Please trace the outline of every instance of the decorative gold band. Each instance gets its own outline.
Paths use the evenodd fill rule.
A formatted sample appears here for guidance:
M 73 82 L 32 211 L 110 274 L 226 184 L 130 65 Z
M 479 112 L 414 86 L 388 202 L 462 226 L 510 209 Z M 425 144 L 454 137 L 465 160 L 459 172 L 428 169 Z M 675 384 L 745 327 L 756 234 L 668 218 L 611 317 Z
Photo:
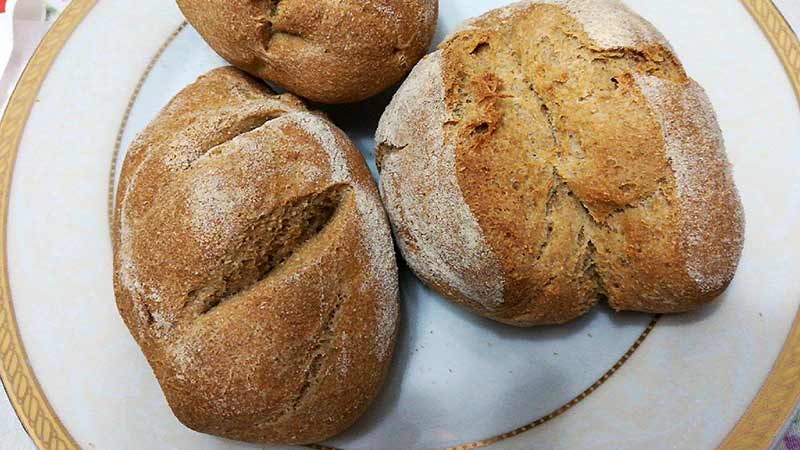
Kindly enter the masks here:
M 719 448 L 729 450 L 738 449 L 767 449 L 779 435 L 783 427 L 791 417 L 800 399 L 800 314 L 796 319 L 773 369 L 759 392 L 738 423 Z M 800 99 L 800 40 L 773 2 L 769 0 L 742 0 L 771 43 L 783 63 L 796 93 Z
M 10 99 L 0 124 L 0 220 L 0 247 L 2 251 L 2 271 L 0 275 L 0 351 L 0 377 L 22 424 L 38 448 L 63 450 L 78 449 L 77 445 L 53 411 L 42 390 L 29 363 L 19 332 L 13 310 L 9 285 L 7 261 L 7 220 L 9 196 L 13 169 L 18 147 L 30 112 L 40 88 L 53 62 L 69 37 L 95 4 L 96 0 L 76 0 L 66 8 L 61 17 L 52 27 L 35 52 L 24 71 Z
M 50 406 L 28 362 L 16 323 L 10 293 L 6 252 L 7 242 L 6 229 L 11 178 L 16 154 L 31 108 L 50 67 L 68 38 L 95 4 L 97 0 L 73 0 L 39 46 L 24 72 L 10 100 L 0 124 L 0 233 L 0 247 L 3 253 L 0 274 L 0 378 L 23 425 L 38 448 L 66 450 L 79 448 Z M 740 421 L 722 445 L 724 449 L 748 449 L 767 448 L 789 417 L 800 399 L 800 319 L 794 325 L 774 368 L 761 390 Z M 742 0 L 766 34 L 785 66 L 793 86 L 800 97 L 800 42 L 771 0 Z M 567 404 L 537 421 L 513 431 L 493 438 L 456 447 L 448 450 L 471 449 L 492 444 L 519 435 L 560 415 L 585 398 L 606 381 L 638 348 L 658 321 L 656 317 L 634 346 L 596 383 Z M 109 211 L 111 215 L 113 198 L 109 197 Z M 113 177 L 109 187 L 113 193 Z M 143 77 L 135 92 L 141 88 Z M 121 134 L 116 138 L 120 146 Z M 174 39 L 180 29 L 170 39 Z

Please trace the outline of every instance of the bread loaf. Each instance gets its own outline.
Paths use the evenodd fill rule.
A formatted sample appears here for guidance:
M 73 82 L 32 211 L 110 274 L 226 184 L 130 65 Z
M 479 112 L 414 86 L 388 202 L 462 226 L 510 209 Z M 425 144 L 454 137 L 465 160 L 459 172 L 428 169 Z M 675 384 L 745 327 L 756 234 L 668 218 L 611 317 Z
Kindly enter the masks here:
M 232 67 L 212 71 L 178 94 L 132 144 L 123 165 L 113 226 L 115 292 L 120 313 L 150 363 L 174 413 L 186 425 L 198 431 L 250 442 L 302 444 L 326 439 L 351 425 L 365 410 L 381 386 L 392 355 L 398 314 L 398 278 L 390 232 L 374 183 L 360 154 L 344 134 L 322 117 L 310 112 L 293 95 L 275 95 L 264 85 Z
M 401 80 L 427 51 L 436 28 L 438 7 L 438 0 L 261 0 L 254 1 L 176 0 L 188 20 L 215 51 L 232 64 L 256 76 L 278 84 L 298 95 L 321 103 L 345 103 L 359 101 L 378 93 Z
M 405 259 L 418 276 L 443 295 L 484 316 L 518 326 L 562 323 L 579 317 L 604 298 L 614 309 L 664 313 L 688 311 L 712 300 L 727 287 L 735 273 L 743 243 L 743 213 L 713 109 L 703 89 L 688 76 L 669 44 L 653 26 L 615 0 L 525 1 L 492 11 L 464 26 L 416 66 L 381 119 L 377 139 L 384 202 Z

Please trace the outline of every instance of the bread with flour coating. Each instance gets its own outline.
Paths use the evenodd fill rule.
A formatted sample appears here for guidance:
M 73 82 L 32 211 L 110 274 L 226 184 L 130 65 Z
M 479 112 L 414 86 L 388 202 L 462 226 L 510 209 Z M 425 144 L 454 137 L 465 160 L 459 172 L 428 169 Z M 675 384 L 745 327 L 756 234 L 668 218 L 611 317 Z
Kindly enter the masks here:
M 322 103 L 346 103 L 358 101 L 375 95 L 400 81 L 427 51 L 435 32 L 438 12 L 438 0 L 227 0 L 176 0 L 187 19 L 215 51 L 233 65 L 256 76 L 275 83 L 300 96 Z
M 250 442 L 303 444 L 323 440 L 347 428 L 364 412 L 382 385 L 393 351 L 398 311 L 398 281 L 391 236 L 374 182 L 363 160 L 347 137 L 324 118 L 310 112 L 293 95 L 275 95 L 264 85 L 232 67 L 213 70 L 177 95 L 137 138 L 127 154 L 119 184 L 113 230 L 115 292 L 120 313 L 150 363 L 176 416 L 186 425 L 198 431 Z
M 614 309 L 666 313 L 689 311 L 717 297 L 733 278 L 743 246 L 743 213 L 713 109 L 703 89 L 687 75 L 669 44 L 654 27 L 616 0 L 553 0 L 521 2 L 493 11 L 465 25 L 416 66 L 381 119 L 377 137 L 383 199 L 401 249 L 410 267 L 428 284 L 445 296 L 484 316 L 518 326 L 563 323 L 583 314 L 604 298 Z

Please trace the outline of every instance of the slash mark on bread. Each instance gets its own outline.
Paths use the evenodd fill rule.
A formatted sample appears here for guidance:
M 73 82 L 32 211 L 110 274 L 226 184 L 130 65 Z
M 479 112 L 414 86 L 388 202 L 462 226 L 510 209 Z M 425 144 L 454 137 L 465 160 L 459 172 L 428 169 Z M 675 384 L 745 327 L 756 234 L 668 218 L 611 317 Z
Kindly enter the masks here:
M 334 216 L 344 198 L 351 192 L 351 188 L 344 184 L 336 184 L 321 192 L 294 199 L 275 209 L 261 214 L 255 219 L 250 227 L 232 247 L 232 252 L 227 256 L 221 272 L 210 278 L 205 285 L 196 287 L 188 293 L 184 310 L 192 317 L 208 314 L 221 304 L 243 294 L 267 278 L 277 268 L 285 262 L 309 241 L 321 233 Z

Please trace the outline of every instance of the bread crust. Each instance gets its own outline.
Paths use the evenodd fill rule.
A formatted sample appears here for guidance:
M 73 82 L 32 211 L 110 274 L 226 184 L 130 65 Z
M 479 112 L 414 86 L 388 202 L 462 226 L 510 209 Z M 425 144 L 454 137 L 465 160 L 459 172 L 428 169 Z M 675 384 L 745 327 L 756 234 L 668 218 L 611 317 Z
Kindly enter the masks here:
M 605 298 L 614 309 L 664 313 L 688 311 L 717 298 L 733 278 L 742 250 L 744 227 L 743 212 L 714 112 L 702 88 L 689 78 L 665 38 L 643 19 L 615 0 L 525 1 L 495 10 L 465 24 L 432 54 L 421 61 L 395 97 L 381 121 L 378 132 L 382 195 L 402 253 L 415 273 L 446 297 L 484 316 L 517 326 L 563 323 L 575 319 Z M 449 232 L 452 209 L 473 220 L 471 237 Z M 428 185 L 450 190 L 452 205 L 443 206 Z M 448 166 L 429 164 L 430 155 L 444 155 L 454 162 Z M 483 283 L 501 287 L 490 296 L 479 290 Z M 478 253 L 454 250 L 478 243 L 481 249 Z M 441 274 L 455 272 L 465 274 L 457 283 Z M 441 255 L 437 261 L 425 255 Z
M 371 97 L 401 80 L 427 51 L 435 31 L 438 12 L 438 0 L 264 0 L 251 1 L 178 0 L 178 5 L 188 20 L 215 51 L 232 64 L 255 76 L 275 83 L 300 96 L 322 103 L 350 103 Z
M 364 412 L 382 385 L 393 352 L 398 314 L 398 278 L 390 232 L 373 180 L 360 155 L 345 135 L 323 117 L 310 112 L 292 94 L 275 95 L 264 85 L 232 67 L 210 72 L 178 94 L 134 141 L 125 160 L 119 184 L 113 230 L 115 292 L 120 313 L 150 363 L 174 413 L 186 425 L 198 431 L 250 442 L 297 444 L 317 442 L 345 430 Z

